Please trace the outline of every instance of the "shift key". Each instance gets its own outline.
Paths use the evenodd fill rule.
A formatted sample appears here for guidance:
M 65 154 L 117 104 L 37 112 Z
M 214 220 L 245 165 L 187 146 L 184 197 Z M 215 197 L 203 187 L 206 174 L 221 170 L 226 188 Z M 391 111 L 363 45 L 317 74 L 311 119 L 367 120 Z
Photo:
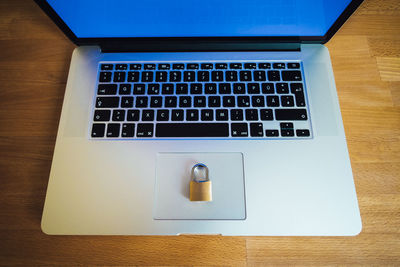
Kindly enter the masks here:
M 275 116 L 276 120 L 286 120 L 307 120 L 307 113 L 306 109 L 275 109 Z
M 109 108 L 118 107 L 119 105 L 119 97 L 97 97 L 96 100 L 96 108 Z

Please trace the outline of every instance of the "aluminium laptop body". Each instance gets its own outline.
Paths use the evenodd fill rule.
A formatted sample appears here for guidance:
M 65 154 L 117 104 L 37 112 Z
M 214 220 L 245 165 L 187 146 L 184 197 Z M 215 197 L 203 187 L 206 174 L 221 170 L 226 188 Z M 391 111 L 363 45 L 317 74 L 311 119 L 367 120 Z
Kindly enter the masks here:
M 209 234 L 240 235 L 355 235 L 361 231 L 361 221 L 329 54 L 323 43 L 327 42 L 362 1 L 294 1 L 158 1 L 93 1 L 35 0 L 39 5 L 78 47 L 73 51 L 42 219 L 42 231 L 48 234 L 145 235 Z M 199 163 L 207 165 L 211 191 L 212 201 L 190 201 L 189 185 L 194 174 L 193 167 Z

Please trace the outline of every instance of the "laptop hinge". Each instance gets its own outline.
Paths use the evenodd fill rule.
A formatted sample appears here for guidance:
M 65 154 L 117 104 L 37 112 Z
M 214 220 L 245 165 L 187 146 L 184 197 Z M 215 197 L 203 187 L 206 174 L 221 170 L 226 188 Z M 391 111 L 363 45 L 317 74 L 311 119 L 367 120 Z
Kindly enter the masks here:
M 284 42 L 280 43 L 250 42 L 207 42 L 177 41 L 172 42 L 166 41 L 144 42 L 138 41 L 133 42 L 131 41 L 125 42 L 111 41 L 111 40 L 106 43 L 100 44 L 101 49 L 103 53 L 118 52 L 190 52 L 233 51 L 300 51 L 300 43 L 294 43 Z

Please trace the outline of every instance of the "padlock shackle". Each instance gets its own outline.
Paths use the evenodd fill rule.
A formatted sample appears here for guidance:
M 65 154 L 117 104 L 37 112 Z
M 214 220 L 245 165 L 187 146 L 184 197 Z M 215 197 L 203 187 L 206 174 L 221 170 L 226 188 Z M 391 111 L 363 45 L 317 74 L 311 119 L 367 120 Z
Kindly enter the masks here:
M 199 164 L 195 164 L 192 168 L 191 175 L 191 180 L 192 180 L 198 183 L 205 182 L 209 181 L 209 171 L 208 167 L 205 164 L 201 163 L 197 163 Z M 200 179 L 199 178 L 197 175 L 199 174 L 197 172 L 195 175 L 195 170 L 198 168 L 204 168 L 205 170 L 205 177 Z

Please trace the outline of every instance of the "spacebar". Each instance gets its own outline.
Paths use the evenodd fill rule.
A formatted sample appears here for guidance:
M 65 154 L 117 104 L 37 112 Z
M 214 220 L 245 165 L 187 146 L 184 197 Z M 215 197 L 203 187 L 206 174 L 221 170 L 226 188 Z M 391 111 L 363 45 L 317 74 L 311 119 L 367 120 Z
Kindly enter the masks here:
M 156 137 L 229 137 L 229 123 L 157 123 L 156 126 Z

